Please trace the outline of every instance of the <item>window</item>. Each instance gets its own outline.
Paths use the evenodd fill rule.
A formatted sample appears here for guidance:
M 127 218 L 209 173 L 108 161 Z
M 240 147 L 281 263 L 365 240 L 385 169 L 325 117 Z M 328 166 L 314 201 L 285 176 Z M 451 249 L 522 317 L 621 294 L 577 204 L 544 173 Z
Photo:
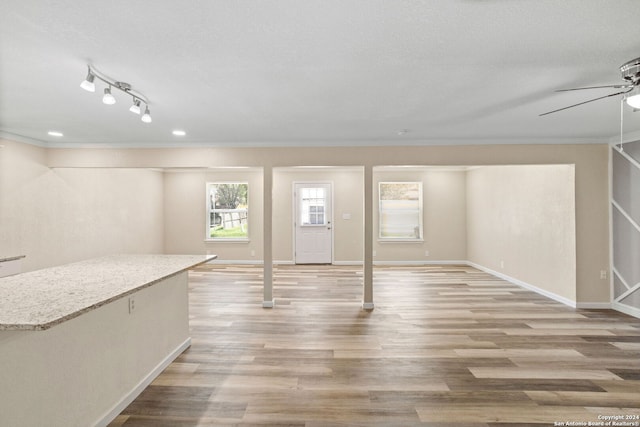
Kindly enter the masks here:
M 320 187 L 316 188 L 310 188 L 301 188 L 301 216 L 300 220 L 302 225 L 326 225 L 325 218 L 325 188 Z
M 206 238 L 210 240 L 248 240 L 248 183 L 244 182 L 236 182 L 234 183 L 207 183 L 207 234 Z
M 379 182 L 379 238 L 386 240 L 422 240 L 422 182 Z

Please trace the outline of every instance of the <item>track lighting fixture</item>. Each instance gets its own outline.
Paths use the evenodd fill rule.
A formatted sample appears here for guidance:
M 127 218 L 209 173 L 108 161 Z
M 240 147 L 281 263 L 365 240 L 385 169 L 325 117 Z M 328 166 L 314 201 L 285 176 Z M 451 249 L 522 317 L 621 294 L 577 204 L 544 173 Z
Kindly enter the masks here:
M 95 92 L 95 85 L 94 81 L 96 78 L 106 84 L 107 86 L 104 90 L 104 94 L 102 100 L 104 104 L 111 105 L 115 104 L 116 100 L 110 90 L 113 88 L 120 90 L 133 98 L 133 104 L 129 109 L 132 113 L 141 114 L 141 103 L 145 103 L 145 111 L 141 118 L 144 123 L 151 123 L 152 120 L 149 109 L 149 101 L 144 95 L 137 91 L 133 90 L 130 84 L 109 78 L 98 72 L 90 66 L 88 66 L 88 73 L 86 78 L 80 85 L 81 88 L 90 92 Z

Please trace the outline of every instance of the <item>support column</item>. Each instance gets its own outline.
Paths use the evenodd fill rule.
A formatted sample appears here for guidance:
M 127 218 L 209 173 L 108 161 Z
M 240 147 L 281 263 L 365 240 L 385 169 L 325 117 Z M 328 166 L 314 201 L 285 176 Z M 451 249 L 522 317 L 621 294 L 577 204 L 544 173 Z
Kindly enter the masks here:
M 373 205 L 373 181 L 372 166 L 366 165 L 364 168 L 364 246 L 363 297 L 363 310 L 374 310 L 373 295 Z
M 273 308 L 275 304 L 273 297 L 273 278 L 272 229 L 273 225 L 272 216 L 272 202 L 273 180 L 273 167 L 271 165 L 263 167 L 263 254 L 264 261 L 263 274 L 264 278 L 263 287 L 263 308 Z

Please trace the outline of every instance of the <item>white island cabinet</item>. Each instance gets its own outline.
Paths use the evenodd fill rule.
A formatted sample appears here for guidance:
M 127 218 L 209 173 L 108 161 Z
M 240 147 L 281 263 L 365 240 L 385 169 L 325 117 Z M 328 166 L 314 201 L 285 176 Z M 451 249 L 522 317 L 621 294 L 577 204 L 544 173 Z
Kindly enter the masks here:
M 188 269 L 214 259 L 216 255 L 116 255 L 0 278 L 0 426 L 104 426 L 114 418 L 167 366 L 190 345 L 188 306 Z

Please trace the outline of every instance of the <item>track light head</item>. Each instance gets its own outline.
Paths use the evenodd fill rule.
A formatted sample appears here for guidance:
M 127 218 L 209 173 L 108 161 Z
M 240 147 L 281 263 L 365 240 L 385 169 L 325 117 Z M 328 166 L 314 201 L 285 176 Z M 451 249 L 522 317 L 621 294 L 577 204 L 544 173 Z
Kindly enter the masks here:
M 151 123 L 152 121 L 152 119 L 150 115 L 149 107 L 147 105 L 145 108 L 145 111 L 141 118 L 141 120 L 145 123 Z
M 133 100 L 133 104 L 130 108 L 129 111 L 136 114 L 141 114 L 141 110 L 140 107 L 141 101 L 138 99 L 134 98 Z
M 95 92 L 95 85 L 94 81 L 95 77 L 93 73 L 89 69 L 86 79 L 81 83 L 80 87 L 85 90 L 89 92 Z
M 108 105 L 112 105 L 116 103 L 115 99 L 111 93 L 111 86 L 108 86 L 110 87 L 104 89 L 103 103 Z

